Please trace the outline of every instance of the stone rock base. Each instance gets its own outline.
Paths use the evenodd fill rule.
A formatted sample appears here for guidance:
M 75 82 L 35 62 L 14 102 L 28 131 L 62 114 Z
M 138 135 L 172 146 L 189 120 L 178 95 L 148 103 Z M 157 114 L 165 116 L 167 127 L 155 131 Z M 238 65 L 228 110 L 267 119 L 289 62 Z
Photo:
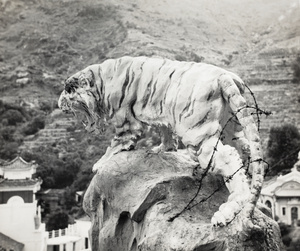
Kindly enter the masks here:
M 199 186 L 199 175 L 193 175 L 193 171 L 198 164 L 189 159 L 186 153 L 179 152 L 175 153 L 150 153 L 145 150 L 136 150 L 117 154 L 98 170 L 90 184 L 84 199 L 84 209 L 91 218 L 92 224 L 90 231 L 92 251 L 184 251 L 233 250 L 240 251 L 284 250 L 277 223 L 257 209 L 250 221 L 254 224 L 247 225 L 242 212 L 228 225 L 224 227 L 213 227 L 210 222 L 211 218 L 221 204 L 227 201 L 228 193 L 227 188 L 223 185 L 222 178 L 209 174 L 203 179 L 201 189 L 196 201 L 202 201 L 170 222 L 170 219 L 180 212 L 190 201 L 196 193 Z

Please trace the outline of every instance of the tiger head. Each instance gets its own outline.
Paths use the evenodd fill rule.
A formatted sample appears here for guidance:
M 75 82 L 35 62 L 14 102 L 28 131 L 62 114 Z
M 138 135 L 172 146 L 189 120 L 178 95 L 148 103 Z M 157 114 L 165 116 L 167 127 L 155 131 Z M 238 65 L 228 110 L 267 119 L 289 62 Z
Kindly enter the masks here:
M 96 89 L 95 77 L 93 71 L 87 68 L 77 73 L 65 80 L 64 89 L 62 92 L 58 101 L 58 105 L 61 110 L 67 113 L 72 113 L 77 119 L 81 121 L 87 131 L 97 133 L 102 133 L 105 128 L 103 124 L 104 123 L 103 118 L 101 118 L 103 114 L 99 101 L 100 98 Z

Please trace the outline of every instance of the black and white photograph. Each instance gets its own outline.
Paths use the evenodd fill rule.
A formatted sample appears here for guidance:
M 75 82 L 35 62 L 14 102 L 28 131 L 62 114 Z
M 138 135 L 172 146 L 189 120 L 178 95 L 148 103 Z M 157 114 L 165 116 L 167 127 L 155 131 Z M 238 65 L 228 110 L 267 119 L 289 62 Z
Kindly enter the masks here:
M 18 0 L 0 0 L 0 251 L 284 251 L 300 251 L 300 0 Z

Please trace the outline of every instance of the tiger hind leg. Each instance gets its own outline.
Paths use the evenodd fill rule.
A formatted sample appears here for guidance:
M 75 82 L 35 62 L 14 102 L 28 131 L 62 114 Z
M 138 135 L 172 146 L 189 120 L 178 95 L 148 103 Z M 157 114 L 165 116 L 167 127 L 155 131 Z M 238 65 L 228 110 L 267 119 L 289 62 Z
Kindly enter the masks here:
M 197 153 L 198 160 L 201 168 L 208 168 L 214 173 L 222 175 L 227 188 L 228 188 L 230 194 L 228 198 L 227 202 L 221 205 L 219 209 L 213 216 L 211 220 L 212 224 L 216 226 L 224 226 L 231 222 L 235 217 L 241 210 L 247 201 L 250 196 L 250 189 L 246 175 L 243 166 L 242 161 L 236 149 L 228 145 L 224 145 L 219 141 L 217 137 L 213 137 L 204 141 L 201 145 Z

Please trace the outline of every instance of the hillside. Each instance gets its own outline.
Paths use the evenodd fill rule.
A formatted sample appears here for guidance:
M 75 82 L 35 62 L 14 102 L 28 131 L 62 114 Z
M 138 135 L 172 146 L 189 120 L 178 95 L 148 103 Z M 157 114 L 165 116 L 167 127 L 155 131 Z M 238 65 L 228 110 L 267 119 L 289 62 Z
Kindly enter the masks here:
M 13 102 L 18 96 L 34 104 L 35 99 L 42 100 L 47 99 L 56 101 L 59 93 L 63 87 L 63 81 L 68 75 L 90 63 L 103 60 L 107 52 L 113 47 L 118 45 L 126 35 L 126 31 L 122 26 L 113 7 L 100 4 L 95 4 L 91 1 L 85 1 L 84 5 L 82 1 L 25 1 L 18 0 L 14 1 L 3 1 L 1 12 L 0 39 L 0 67 L 1 91 L 6 101 Z M 97 23 L 92 26 L 93 22 Z
M 142 55 L 166 57 L 181 60 L 203 61 L 232 69 L 246 79 L 259 80 L 251 82 L 261 83 L 265 80 L 278 82 L 282 80 L 288 82 L 292 79 L 291 65 L 299 49 L 299 16 L 300 10 L 298 1 L 268 0 L 258 2 L 253 0 L 240 1 L 236 0 L 217 1 L 201 0 L 196 1 L 190 0 L 115 1 L 91 1 L 65 0 L 61 1 L 29 0 L 2 0 L 0 24 L 0 71 L 2 99 L 13 102 L 19 97 L 36 105 L 39 100 L 52 100 L 54 106 L 63 81 L 67 76 L 89 64 L 101 62 L 106 58 L 127 55 Z
M 53 110 L 57 105 L 58 96 L 63 88 L 63 81 L 69 75 L 90 64 L 99 63 L 106 59 L 129 55 L 136 56 L 141 55 L 165 57 L 173 59 L 212 63 L 236 72 L 244 78 L 256 95 L 259 106 L 272 112 L 272 116 L 262 119 L 261 130 L 264 142 L 266 142 L 270 127 L 290 123 L 300 126 L 299 95 L 299 83 L 292 83 L 293 75 L 292 66 L 299 51 L 300 27 L 299 29 L 300 9 L 298 0 L 267 0 L 261 1 L 247 0 L 243 1 L 235 0 L 214 1 L 208 0 L 137 0 L 126 0 L 122 1 L 112 0 L 87 1 L 79 0 L 1 0 L 0 15 L 0 84 L 1 100 L 10 103 L 38 109 L 46 105 Z M 45 131 L 26 139 L 22 147 L 35 146 L 49 141 L 48 137 L 62 134 L 48 133 L 54 129 L 52 124 L 46 123 Z M 61 126 L 56 130 L 66 131 L 66 127 Z M 39 143 L 35 144 L 36 139 Z

